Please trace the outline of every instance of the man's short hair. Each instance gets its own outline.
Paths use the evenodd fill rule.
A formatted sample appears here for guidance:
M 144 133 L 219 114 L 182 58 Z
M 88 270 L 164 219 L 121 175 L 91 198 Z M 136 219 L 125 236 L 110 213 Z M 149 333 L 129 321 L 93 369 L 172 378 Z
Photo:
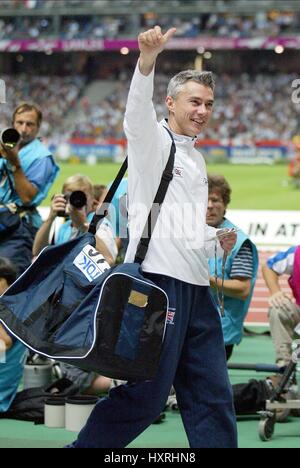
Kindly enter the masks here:
M 100 200 L 100 198 L 102 198 L 104 191 L 108 190 L 107 189 L 107 186 L 102 184 L 94 184 L 93 187 L 93 191 L 94 197 L 96 200 Z
M 211 88 L 213 92 L 215 88 L 215 81 L 212 72 L 207 71 L 189 70 L 185 70 L 187 71 L 182 71 L 173 77 L 170 81 L 167 90 L 167 95 L 175 99 L 181 90 L 184 85 L 189 81 L 193 81 L 202 85 Z
M 94 192 L 93 188 L 93 184 L 91 180 L 88 176 L 80 174 L 76 174 L 67 178 L 64 183 L 62 188 L 63 192 L 67 191 L 70 187 L 72 187 L 72 191 L 76 190 L 80 190 L 85 191 L 89 193 L 93 196 Z
M 17 269 L 15 266 L 8 258 L 4 257 L 0 257 L 0 278 L 4 278 L 7 282 L 9 286 L 10 285 L 14 283 L 17 277 Z
M 26 102 L 24 102 L 19 105 L 14 111 L 12 118 L 13 125 L 14 123 L 17 115 L 27 112 L 35 111 L 37 115 L 37 121 L 38 127 L 40 127 L 42 122 L 43 116 L 40 107 L 35 104 Z
M 208 174 L 208 189 L 209 193 L 211 193 L 217 191 L 221 195 L 223 202 L 225 206 L 229 205 L 229 204 L 231 200 L 231 188 L 224 176 L 220 175 Z

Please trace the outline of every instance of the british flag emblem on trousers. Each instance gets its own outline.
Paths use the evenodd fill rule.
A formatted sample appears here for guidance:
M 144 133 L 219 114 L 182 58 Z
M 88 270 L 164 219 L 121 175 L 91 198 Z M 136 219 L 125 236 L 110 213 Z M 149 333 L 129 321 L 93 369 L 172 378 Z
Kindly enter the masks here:
M 175 313 L 176 309 L 169 309 L 167 313 L 167 324 L 174 325 L 174 323 Z

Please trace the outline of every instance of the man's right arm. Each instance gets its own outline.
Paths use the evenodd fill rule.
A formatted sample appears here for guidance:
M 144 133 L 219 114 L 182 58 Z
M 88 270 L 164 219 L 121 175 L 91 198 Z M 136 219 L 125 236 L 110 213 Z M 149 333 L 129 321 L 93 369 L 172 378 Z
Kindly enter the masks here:
M 66 201 L 63 195 L 57 193 L 53 198 L 51 203 L 50 212 L 48 217 L 41 226 L 36 234 L 33 245 L 32 253 L 35 258 L 45 247 L 49 245 L 49 236 L 51 229 L 53 223 L 57 216 L 58 212 L 65 210 L 66 206 Z
M 143 75 L 148 76 L 152 71 L 154 67 L 157 57 L 164 49 L 168 41 L 172 38 L 176 31 L 176 28 L 171 28 L 163 35 L 160 26 L 155 26 L 154 29 L 151 29 L 139 35 L 138 40 L 140 53 L 139 66 L 140 71 Z
M 143 145 L 143 151 L 146 147 L 150 152 L 150 148 L 154 145 L 158 138 L 157 132 L 158 128 L 156 115 L 152 100 L 153 98 L 153 91 L 154 69 L 156 60 L 159 53 L 163 50 L 166 43 L 175 32 L 174 28 L 169 30 L 165 35 L 162 35 L 160 27 L 156 27 L 139 35 L 138 39 L 139 43 L 140 55 L 137 67 L 131 83 L 126 108 L 124 126 L 125 132 L 130 144 L 139 143 Z M 141 153 L 140 147 L 136 150 Z

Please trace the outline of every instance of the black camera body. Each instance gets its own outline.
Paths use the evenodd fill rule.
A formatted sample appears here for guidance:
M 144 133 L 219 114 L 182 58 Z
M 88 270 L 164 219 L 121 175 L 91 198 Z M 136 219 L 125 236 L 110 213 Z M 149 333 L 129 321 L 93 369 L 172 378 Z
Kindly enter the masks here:
M 86 195 L 83 191 L 79 190 L 77 190 L 70 193 L 65 194 L 64 197 L 67 203 L 78 209 L 80 209 L 87 205 L 87 199 Z M 66 217 L 66 213 L 65 211 L 61 211 L 57 213 L 57 216 L 62 217 Z

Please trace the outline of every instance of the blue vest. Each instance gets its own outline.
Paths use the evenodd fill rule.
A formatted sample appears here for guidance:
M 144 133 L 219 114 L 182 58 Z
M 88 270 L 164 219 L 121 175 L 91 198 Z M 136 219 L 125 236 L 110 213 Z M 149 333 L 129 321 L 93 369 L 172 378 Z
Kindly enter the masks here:
M 225 345 L 239 344 L 242 338 L 244 320 L 247 314 L 252 297 L 258 269 L 259 262 L 257 248 L 250 240 L 246 234 L 239 230 L 237 233 L 237 242 L 229 257 L 227 258 L 225 272 L 225 280 L 230 278 L 230 274 L 233 262 L 240 249 L 245 241 L 248 240 L 251 244 L 253 256 L 253 275 L 251 281 L 251 287 L 249 295 L 245 301 L 243 300 L 226 296 L 224 298 L 225 316 L 221 318 Z M 215 261 L 212 257 L 209 261 L 210 276 L 215 276 Z M 236 226 L 226 219 L 219 228 L 231 228 Z M 218 257 L 217 266 L 218 277 L 221 277 L 222 267 L 222 259 Z M 216 292 L 211 287 L 211 292 L 216 300 Z
M 31 202 L 30 206 L 38 206 L 46 197 L 50 188 L 54 181 L 59 170 L 58 166 L 55 163 L 49 150 L 41 143 L 39 139 L 36 139 L 23 147 L 19 152 L 19 157 L 23 172 L 26 175 L 32 163 L 36 161 L 47 157 L 51 157 L 53 165 L 53 171 L 51 176 L 47 181 L 44 186 L 39 189 L 37 194 Z M 19 206 L 23 206 L 23 203 L 16 191 L 12 191 L 8 180 L 2 180 L 0 187 L 0 199 L 1 203 L 15 203 Z M 32 212 L 32 221 L 35 227 L 39 227 L 42 221 L 38 212 Z M 2 158 L 0 160 L 0 173 L 4 171 L 6 166 L 9 173 L 9 165 L 6 159 Z M 10 175 L 10 182 L 14 188 L 14 179 L 11 173 Z
M 0 361 L 0 412 L 4 412 L 8 410 L 17 393 L 20 382 L 22 378 L 25 360 L 27 354 L 27 350 L 21 342 L 17 341 L 13 345 L 6 353 L 6 363 Z
M 71 220 L 69 219 L 66 221 L 60 226 L 55 244 L 58 245 L 67 242 L 71 239 L 72 231 L 72 229 Z M 88 222 L 91 222 L 93 215 L 93 213 L 89 213 L 87 217 Z
M 61 225 L 61 226 L 59 230 L 57 238 L 55 242 L 58 245 L 69 241 L 71 238 L 72 230 L 71 221 L 70 219 Z M 112 228 L 110 221 L 106 218 L 103 218 L 102 223 L 104 223 L 108 225 Z M 89 223 L 90 223 L 93 217 L 94 213 L 93 212 L 88 214 L 87 219 Z
M 109 218 L 111 221 L 115 235 L 118 237 L 127 237 L 127 226 L 128 222 L 127 213 L 121 212 L 122 207 L 120 207 L 120 198 L 128 192 L 128 182 L 127 178 L 124 178 L 117 189 L 113 198 L 111 204 L 109 208 Z M 108 188 L 112 185 L 109 184 Z

